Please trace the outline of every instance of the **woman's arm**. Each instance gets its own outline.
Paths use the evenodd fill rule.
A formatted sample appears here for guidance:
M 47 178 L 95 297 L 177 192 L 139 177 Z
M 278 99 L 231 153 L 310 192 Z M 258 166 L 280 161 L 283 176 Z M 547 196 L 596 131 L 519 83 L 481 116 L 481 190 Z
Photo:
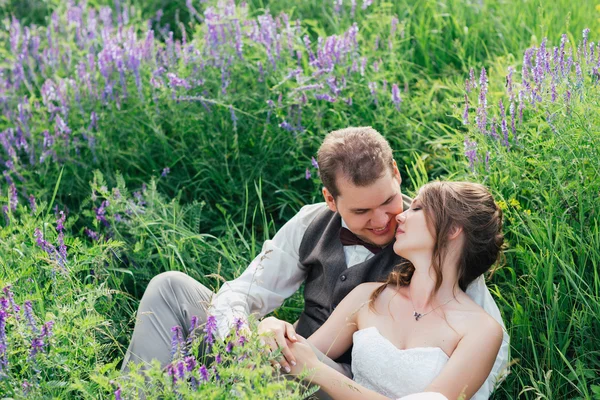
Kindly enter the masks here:
M 340 357 L 352 344 L 352 335 L 358 329 L 356 317 L 360 308 L 368 302 L 370 295 L 382 283 L 363 283 L 351 291 L 339 304 L 324 324 L 314 333 L 307 339 L 311 344 L 332 359 Z
M 388 398 L 378 393 L 360 386 L 349 378 L 318 360 L 316 356 L 308 344 L 302 339 L 296 343 L 288 342 L 289 347 L 298 362 L 296 366 L 292 367 L 292 374 L 297 375 L 308 370 L 308 375 L 303 379 L 308 382 L 317 385 L 334 399 L 355 400 L 389 400 Z
M 299 362 L 292 370 L 292 374 L 297 375 L 308 370 L 308 375 L 304 377 L 307 382 L 318 385 L 323 390 L 333 399 L 340 400 L 389 400 L 387 397 L 367 388 L 363 387 L 344 375 L 318 360 L 316 356 L 304 339 L 301 338 L 299 342 L 289 343 L 290 348 Z M 402 397 L 400 400 L 448 400 L 446 397 L 439 393 L 428 392 L 424 392 Z
M 501 345 L 503 336 L 502 327 L 493 319 L 486 314 L 473 320 L 468 328 L 468 332 L 460 341 L 449 360 L 440 373 L 424 391 L 438 392 L 451 399 L 457 398 L 464 393 L 467 399 L 471 398 L 480 388 L 488 376 L 491 370 Z

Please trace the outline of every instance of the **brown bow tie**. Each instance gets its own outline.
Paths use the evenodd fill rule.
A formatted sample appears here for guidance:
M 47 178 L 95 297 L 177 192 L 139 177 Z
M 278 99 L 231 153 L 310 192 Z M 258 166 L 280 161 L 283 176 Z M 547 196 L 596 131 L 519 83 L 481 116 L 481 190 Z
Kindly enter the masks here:
M 371 243 L 366 242 L 358 237 L 356 235 L 346 228 L 342 227 L 339 234 L 340 240 L 343 246 L 359 245 L 363 246 L 369 250 L 373 253 L 376 254 L 382 250 L 382 247 L 380 247 Z

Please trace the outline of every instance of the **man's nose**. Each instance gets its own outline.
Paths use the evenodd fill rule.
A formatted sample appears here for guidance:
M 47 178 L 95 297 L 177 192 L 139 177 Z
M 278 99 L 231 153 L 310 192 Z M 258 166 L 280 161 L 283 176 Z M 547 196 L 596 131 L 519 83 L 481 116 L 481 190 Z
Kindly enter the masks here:
M 377 209 L 379 210 L 376 210 L 374 215 L 372 219 L 372 225 L 376 228 L 383 228 L 388 223 L 390 218 L 388 214 L 383 210 Z

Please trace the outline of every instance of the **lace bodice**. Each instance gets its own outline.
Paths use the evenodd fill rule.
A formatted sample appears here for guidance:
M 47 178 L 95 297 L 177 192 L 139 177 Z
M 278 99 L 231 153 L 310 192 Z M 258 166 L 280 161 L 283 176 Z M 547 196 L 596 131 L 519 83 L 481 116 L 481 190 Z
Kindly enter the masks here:
M 367 388 L 378 392 L 388 397 L 395 399 L 412 394 L 423 392 L 441 371 L 450 358 L 445 353 L 440 347 L 420 347 L 408 349 L 399 349 L 381 334 L 375 326 L 356 331 L 353 336 L 352 365 L 353 378 L 355 382 Z M 476 400 L 489 399 L 482 387 L 471 399 Z

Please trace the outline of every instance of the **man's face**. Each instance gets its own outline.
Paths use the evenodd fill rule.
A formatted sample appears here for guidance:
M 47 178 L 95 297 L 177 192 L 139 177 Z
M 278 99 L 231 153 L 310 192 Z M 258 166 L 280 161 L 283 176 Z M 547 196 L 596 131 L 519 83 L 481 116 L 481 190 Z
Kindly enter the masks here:
M 400 187 L 401 181 L 400 174 L 394 161 L 394 171 L 387 168 L 385 174 L 369 186 L 354 186 L 343 174 L 338 174 L 336 181 L 339 192 L 338 197 L 334 199 L 327 189 L 323 188 L 323 194 L 330 209 L 338 212 L 346 223 L 350 231 L 367 242 L 380 246 L 387 245 L 394 239 L 397 225 L 395 216 L 403 211 L 403 204 Z

